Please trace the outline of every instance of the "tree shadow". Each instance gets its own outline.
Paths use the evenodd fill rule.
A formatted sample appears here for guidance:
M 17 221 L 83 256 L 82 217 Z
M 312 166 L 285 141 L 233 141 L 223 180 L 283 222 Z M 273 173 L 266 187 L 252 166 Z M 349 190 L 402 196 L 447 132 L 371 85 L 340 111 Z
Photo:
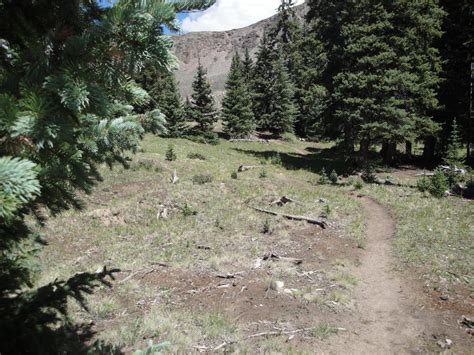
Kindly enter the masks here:
M 270 160 L 279 155 L 283 167 L 289 170 L 306 170 L 318 174 L 324 169 L 328 173 L 334 170 L 339 174 L 351 174 L 356 168 L 357 165 L 344 158 L 344 156 L 337 147 L 329 148 L 321 148 L 309 147 L 305 149 L 309 154 L 303 154 L 295 152 L 282 152 L 275 149 L 273 150 L 259 151 L 242 148 L 232 148 L 238 152 L 256 157 L 260 159 Z

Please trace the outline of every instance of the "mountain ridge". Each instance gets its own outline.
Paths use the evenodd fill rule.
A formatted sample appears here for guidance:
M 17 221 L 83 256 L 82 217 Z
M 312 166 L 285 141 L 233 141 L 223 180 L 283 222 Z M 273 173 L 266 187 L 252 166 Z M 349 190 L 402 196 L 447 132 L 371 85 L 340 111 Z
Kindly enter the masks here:
M 208 72 L 208 76 L 214 96 L 217 102 L 220 103 L 224 94 L 226 79 L 233 55 L 237 50 L 242 56 L 247 48 L 251 56 L 255 59 L 259 44 L 264 32 L 274 25 L 277 19 L 277 15 L 274 16 L 260 21 L 246 27 L 224 31 L 207 31 L 193 32 L 178 36 L 173 37 L 174 46 L 173 51 L 178 60 L 179 68 L 176 73 L 176 77 L 179 84 L 180 91 L 183 97 L 191 96 L 192 90 L 192 84 L 199 60 Z M 298 18 L 302 19 L 308 9 L 304 3 L 295 7 L 295 11 Z

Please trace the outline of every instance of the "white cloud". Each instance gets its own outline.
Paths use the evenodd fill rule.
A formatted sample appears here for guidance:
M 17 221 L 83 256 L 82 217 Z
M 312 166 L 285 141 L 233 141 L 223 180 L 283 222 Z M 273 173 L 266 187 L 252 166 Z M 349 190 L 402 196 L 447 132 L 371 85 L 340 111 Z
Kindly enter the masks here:
M 245 27 L 259 21 L 269 17 L 276 13 L 281 0 L 217 0 L 216 4 L 210 8 L 202 12 L 189 14 L 182 22 L 182 28 L 185 32 L 208 31 L 221 31 Z M 298 4 L 305 2 L 304 0 L 298 0 L 294 2 Z

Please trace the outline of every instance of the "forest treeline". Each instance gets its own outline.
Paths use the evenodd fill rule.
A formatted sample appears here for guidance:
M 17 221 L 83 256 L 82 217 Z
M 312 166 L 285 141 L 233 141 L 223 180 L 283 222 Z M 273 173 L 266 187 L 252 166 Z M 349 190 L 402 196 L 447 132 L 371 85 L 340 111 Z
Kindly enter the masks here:
M 183 107 L 175 81 L 169 73 L 164 79 L 141 81 L 151 93 L 156 92 L 157 107 L 174 107 L 174 112 L 169 114 L 169 126 L 173 134 L 186 134 L 185 130 L 173 128 L 186 120 L 196 121 L 200 130 L 209 130 L 218 118 L 222 118 L 227 133 L 233 137 L 246 137 L 257 129 L 279 135 L 289 131 L 310 139 L 328 139 L 338 141 L 348 157 L 354 157 L 356 151 L 364 159 L 375 146 L 382 147 L 381 154 L 386 163 L 393 163 L 397 152 L 397 146 L 403 145 L 406 158 L 411 158 L 415 143 L 424 143 L 423 160 L 426 164 L 437 162 L 446 154 L 452 134 L 458 134 L 466 148 L 465 157 L 471 158 L 472 130 L 472 99 L 473 7 L 469 1 L 422 1 L 394 0 L 328 1 L 315 0 L 307 2 L 308 11 L 303 21 L 297 17 L 291 0 L 283 0 L 280 6 L 275 25 L 265 32 L 254 61 L 244 47 L 237 51 L 232 61 L 221 112 L 217 112 L 205 74 L 205 70 L 200 63 L 193 86 L 194 93 Z M 163 101 L 162 85 L 169 90 L 169 99 Z M 148 76 L 157 79 L 156 69 L 149 68 Z M 453 127 L 460 130 L 453 133 Z

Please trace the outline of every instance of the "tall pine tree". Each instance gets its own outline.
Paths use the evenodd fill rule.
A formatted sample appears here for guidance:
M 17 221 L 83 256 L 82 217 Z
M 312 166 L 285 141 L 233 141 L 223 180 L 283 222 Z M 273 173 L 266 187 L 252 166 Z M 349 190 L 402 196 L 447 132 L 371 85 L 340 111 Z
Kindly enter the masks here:
M 183 104 L 174 73 L 168 73 L 162 75 L 157 81 L 161 88 L 158 93 L 158 94 L 154 99 L 157 106 L 166 118 L 168 134 L 169 137 L 178 137 L 183 136 L 186 132 L 186 119 Z
M 212 130 L 213 126 L 217 120 L 217 114 L 210 84 L 206 76 L 207 72 L 199 61 L 199 63 L 195 79 L 192 85 L 193 90 L 191 103 L 193 119 L 198 123 L 200 130 L 204 132 Z
M 270 112 L 264 116 L 263 120 L 268 123 L 268 129 L 273 133 L 277 135 L 288 132 L 292 133 L 294 130 L 294 123 L 297 111 L 297 109 L 294 103 L 294 87 L 282 58 L 281 57 L 273 62 L 273 76 L 269 93 L 268 94 L 268 98 L 270 105 Z
M 236 53 L 233 58 L 226 85 L 226 90 L 222 105 L 222 119 L 224 123 L 226 132 L 233 138 L 240 138 L 245 137 L 252 133 L 255 129 L 255 123 L 252 108 L 252 103 L 248 85 L 243 81 L 245 80 L 242 71 L 242 64 L 238 53 Z

